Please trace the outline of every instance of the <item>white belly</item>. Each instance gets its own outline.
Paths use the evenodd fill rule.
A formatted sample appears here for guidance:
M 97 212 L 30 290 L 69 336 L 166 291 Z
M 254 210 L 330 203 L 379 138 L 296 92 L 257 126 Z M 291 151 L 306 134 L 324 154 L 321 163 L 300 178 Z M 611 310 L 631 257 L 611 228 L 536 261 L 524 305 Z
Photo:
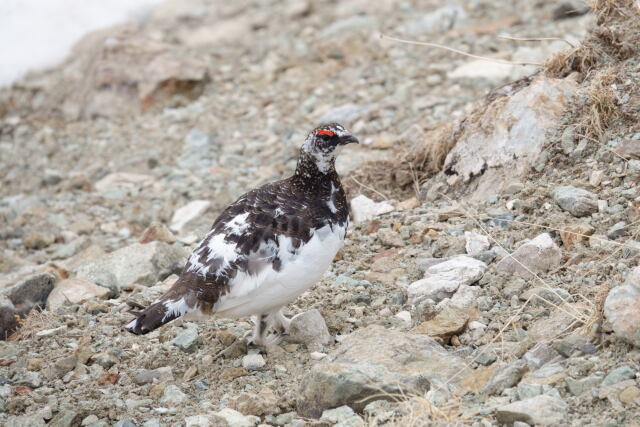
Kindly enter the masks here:
M 230 283 L 230 291 L 222 297 L 214 306 L 214 313 L 219 316 L 235 318 L 272 312 L 290 302 L 318 281 L 329 267 L 335 256 L 343 244 L 347 225 L 341 227 L 334 225 L 332 230 L 328 225 L 316 231 L 310 240 L 300 248 L 296 255 L 288 258 L 283 254 L 281 269 L 277 272 L 270 266 L 256 275 L 251 275 L 244 273 L 238 273 Z M 282 251 L 286 253 L 286 248 L 281 244 Z

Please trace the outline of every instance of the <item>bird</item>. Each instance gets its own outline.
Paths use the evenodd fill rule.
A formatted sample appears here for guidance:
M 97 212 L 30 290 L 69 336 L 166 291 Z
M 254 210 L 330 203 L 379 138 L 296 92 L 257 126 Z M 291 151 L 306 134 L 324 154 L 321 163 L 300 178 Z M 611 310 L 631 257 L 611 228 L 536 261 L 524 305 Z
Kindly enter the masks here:
M 301 146 L 295 171 L 290 177 L 263 185 L 244 194 L 222 211 L 191 255 L 174 285 L 163 295 L 141 312 L 132 312 L 136 317 L 124 326 L 127 331 L 140 335 L 146 334 L 175 319 L 185 315 L 200 317 L 210 315 L 225 318 L 241 318 L 252 316 L 255 325 L 247 342 L 257 346 L 266 346 L 270 337 L 283 337 L 288 331 L 292 321 L 283 314 L 283 308 L 318 281 L 329 267 L 344 243 L 349 222 L 349 206 L 335 166 L 336 157 L 345 145 L 360 142 L 345 127 L 337 123 L 330 123 L 312 129 Z

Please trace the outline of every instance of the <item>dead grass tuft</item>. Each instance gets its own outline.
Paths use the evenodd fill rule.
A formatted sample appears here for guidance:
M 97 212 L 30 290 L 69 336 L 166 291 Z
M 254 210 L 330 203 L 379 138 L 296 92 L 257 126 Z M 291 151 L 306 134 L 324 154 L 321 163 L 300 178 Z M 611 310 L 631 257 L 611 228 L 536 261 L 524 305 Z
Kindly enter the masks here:
M 637 8 L 634 3 L 634 0 L 589 0 L 588 3 L 589 6 L 598 18 L 598 24 L 605 21 L 607 18 L 614 17 L 628 17 L 630 12 Z
M 545 64 L 545 72 L 549 77 L 562 78 L 573 72 L 579 72 L 583 79 L 593 70 L 611 63 L 627 59 L 635 55 L 637 48 L 637 42 L 640 38 L 637 16 L 640 11 L 634 4 L 632 0 L 593 0 L 590 5 L 597 17 L 597 27 L 584 39 L 580 45 L 572 49 L 558 53 L 550 58 Z M 618 28 L 620 21 L 624 21 L 621 29 Z
M 32 309 L 26 317 L 18 320 L 19 328 L 9 337 L 9 341 L 15 341 L 34 338 L 37 333 L 45 329 L 51 328 L 54 323 L 54 315 L 51 311 L 42 309 L 37 307 Z
M 619 74 L 619 67 L 615 66 L 607 68 L 602 71 L 598 72 L 592 80 L 590 86 L 586 89 L 587 101 L 582 104 L 582 114 L 580 114 L 577 124 L 577 129 L 578 133 L 597 140 L 601 139 L 611 124 L 619 117 L 616 93 L 612 87 L 613 84 L 617 82 Z
M 447 155 L 456 143 L 461 127 L 447 123 L 437 126 L 433 129 L 427 131 L 421 139 L 410 147 L 399 148 L 392 160 L 374 161 L 365 163 L 361 169 L 355 172 L 348 177 L 358 184 L 357 191 L 375 199 L 388 199 L 387 194 L 393 194 L 395 198 L 407 198 L 413 196 L 418 196 L 419 190 L 424 182 L 441 170 Z

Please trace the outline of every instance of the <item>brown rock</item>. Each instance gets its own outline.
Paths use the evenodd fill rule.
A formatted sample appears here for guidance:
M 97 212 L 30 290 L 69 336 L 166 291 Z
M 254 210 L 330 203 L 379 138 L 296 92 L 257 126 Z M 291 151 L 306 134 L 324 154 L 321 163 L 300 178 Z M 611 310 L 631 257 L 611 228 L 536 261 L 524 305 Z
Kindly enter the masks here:
M 595 230 L 591 225 L 584 223 L 579 223 L 566 227 L 560 231 L 560 236 L 563 243 L 565 247 L 569 248 L 573 246 L 578 243 L 583 243 L 588 241 L 588 236 L 592 236 Z
M 87 218 L 82 218 L 75 221 L 68 226 L 69 230 L 79 235 L 84 234 L 89 234 L 93 231 L 95 227 L 95 223 Z
M 231 368 L 226 370 L 222 372 L 221 378 L 225 380 L 232 380 L 239 377 L 245 376 L 249 374 L 247 370 L 241 367 L 237 367 L 239 368 Z
M 158 222 L 154 222 L 145 230 L 139 240 L 140 243 L 148 243 L 152 241 L 159 241 L 168 243 L 172 243 L 176 240 L 174 234 L 163 224 Z
M 400 210 L 414 209 L 415 208 L 421 205 L 420 204 L 420 203 L 416 197 L 411 198 L 403 201 L 397 204 L 396 208 Z
M 104 373 L 99 377 L 98 381 L 98 385 L 104 385 L 109 384 L 113 385 L 118 381 L 119 377 L 119 375 L 115 373 Z
M 238 411 L 246 415 L 252 415 L 261 416 L 269 414 L 275 414 L 279 412 L 279 409 L 277 404 L 278 400 L 274 392 L 268 387 L 264 387 L 257 394 L 244 392 L 237 396 L 233 397 L 229 400 L 229 407 Z
M 197 374 L 198 370 L 197 366 L 193 365 L 187 369 L 183 375 L 183 381 L 188 381 L 192 379 Z
M 437 337 L 446 340 L 452 336 L 461 333 L 465 328 L 471 316 L 468 310 L 450 306 L 448 306 L 433 318 L 422 323 L 414 328 L 411 332 L 429 335 L 432 337 Z
M 626 405 L 631 405 L 636 404 L 636 405 L 640 402 L 639 397 L 640 399 L 640 390 L 637 386 L 633 385 L 626 388 L 620 393 L 618 397 L 621 402 Z
M 614 149 L 615 152 L 621 156 L 627 158 L 640 158 L 640 140 L 632 139 L 625 139 L 620 142 Z

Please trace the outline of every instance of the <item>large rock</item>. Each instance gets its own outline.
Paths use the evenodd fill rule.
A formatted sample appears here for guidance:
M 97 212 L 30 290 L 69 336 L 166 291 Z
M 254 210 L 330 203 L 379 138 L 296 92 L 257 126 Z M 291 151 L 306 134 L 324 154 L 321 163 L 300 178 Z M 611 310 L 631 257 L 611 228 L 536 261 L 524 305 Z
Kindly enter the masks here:
M 517 421 L 525 422 L 531 425 L 539 425 L 543 426 L 550 425 L 562 425 L 567 413 L 567 404 L 560 399 L 545 395 L 540 395 L 531 398 L 515 402 L 498 408 L 496 412 L 496 417 L 499 423 L 511 425 Z
M 504 257 L 497 265 L 498 272 L 512 273 L 516 273 L 525 278 L 531 278 L 535 275 L 531 273 L 539 274 L 550 270 L 560 264 L 562 258 L 560 249 L 555 243 L 548 233 L 543 233 L 521 246 L 509 256 Z
M 22 280 L 14 285 L 0 291 L 0 339 L 3 340 L 18 328 L 17 318 L 26 316 L 34 307 L 44 307 L 48 297 L 52 290 L 58 278 L 54 275 L 50 273 L 39 273 Z
M 624 285 L 613 288 L 609 293 L 605 301 L 604 308 L 604 312 L 605 316 L 611 324 L 613 329 L 617 336 L 637 347 L 640 347 L 640 310 L 637 309 L 640 307 L 640 267 L 636 267 L 629 275 Z
M 112 290 L 81 279 L 74 278 L 60 281 L 53 289 L 47 298 L 46 305 L 47 309 L 54 310 L 65 305 L 67 302 L 71 304 L 80 304 L 92 298 L 102 299 L 107 298 Z
M 437 302 L 450 297 L 456 292 L 461 285 L 469 285 L 476 282 L 482 278 L 487 267 L 485 263 L 467 256 L 458 256 L 446 261 L 432 266 L 427 269 L 424 278 L 412 283 L 407 290 L 410 304 L 416 304 L 426 299 L 431 299 Z
M 119 116 L 138 113 L 154 107 L 181 106 L 199 97 L 209 79 L 207 63 L 201 57 L 179 46 L 124 32 L 116 33 L 112 30 L 93 32 L 79 42 L 65 64 L 54 71 L 40 78 L 28 79 L 23 83 L 32 93 L 40 95 L 41 108 L 61 111 L 70 119 L 97 116 Z
M 303 378 L 297 403 L 298 413 L 304 416 L 319 417 L 324 410 L 347 405 L 360 413 L 370 401 L 380 399 L 382 394 L 415 393 L 421 395 L 436 385 L 446 388 L 445 382 L 456 373 L 465 370 L 465 362 L 458 357 L 450 354 L 431 337 L 386 329 L 378 325 L 372 325 L 354 332 L 344 339 L 338 348 L 317 365 Z M 449 382 L 448 387 L 455 387 L 455 382 Z
M 105 255 L 92 262 L 80 266 L 76 271 L 76 277 L 110 288 L 118 294 L 122 287 L 136 283 L 141 285 L 150 286 L 172 274 L 179 272 L 185 261 L 186 255 L 185 251 L 162 242 L 153 242 L 146 244 L 136 243 Z
M 564 210 L 577 217 L 581 217 L 589 215 L 598 211 L 598 200 L 597 195 L 589 191 L 571 186 L 562 186 L 555 189 L 552 195 L 557 204 Z
M 514 181 L 525 177 L 537 163 L 544 162 L 546 153 L 543 149 L 547 132 L 556 127 L 566 108 L 568 102 L 576 90 L 576 83 L 570 79 L 553 79 L 538 75 L 529 81 L 521 81 L 505 87 L 488 98 L 488 105 L 484 105 L 458 125 L 452 135 L 456 144 L 446 157 L 442 170 L 424 186 L 423 193 L 432 198 L 438 197 L 438 193 L 443 192 L 473 200 L 486 200 L 487 197 L 500 194 Z

